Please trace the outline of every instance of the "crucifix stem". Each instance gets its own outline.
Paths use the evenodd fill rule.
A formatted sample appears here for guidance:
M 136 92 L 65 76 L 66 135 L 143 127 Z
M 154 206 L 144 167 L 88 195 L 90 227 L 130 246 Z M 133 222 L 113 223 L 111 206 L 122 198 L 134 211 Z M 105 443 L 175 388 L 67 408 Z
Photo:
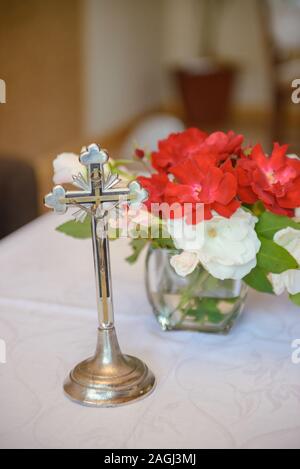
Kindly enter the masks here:
M 109 242 L 107 228 L 108 220 L 106 215 L 100 219 L 93 215 L 91 223 L 92 227 L 93 252 L 94 256 L 95 275 L 97 296 L 97 302 L 99 325 L 99 329 L 111 329 L 114 325 L 114 321 L 113 304 L 112 291 L 111 272 L 110 265 Z M 102 226 L 99 233 L 97 229 L 98 223 L 102 223 Z

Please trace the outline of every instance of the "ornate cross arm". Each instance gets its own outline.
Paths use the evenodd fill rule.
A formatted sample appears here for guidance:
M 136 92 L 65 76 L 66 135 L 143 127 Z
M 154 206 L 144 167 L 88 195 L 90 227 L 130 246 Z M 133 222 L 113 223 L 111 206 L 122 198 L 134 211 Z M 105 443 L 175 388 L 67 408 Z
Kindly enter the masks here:
M 127 188 L 115 188 L 120 182 L 119 176 L 109 175 L 106 179 L 104 167 L 108 162 L 108 154 L 97 145 L 93 144 L 88 147 L 80 156 L 80 162 L 88 168 L 88 178 L 85 184 L 89 189 L 84 191 L 67 191 L 61 186 L 54 187 L 53 192 L 49 194 L 45 197 L 45 205 L 49 208 L 53 209 L 56 213 L 62 214 L 66 212 L 69 206 L 87 206 L 91 207 L 91 214 L 95 214 L 98 207 L 105 203 L 112 203 L 117 204 L 123 202 L 127 202 L 131 205 L 139 205 L 146 201 L 148 197 L 147 191 L 144 190 L 137 181 L 131 182 Z M 77 180 L 80 176 L 74 175 Z

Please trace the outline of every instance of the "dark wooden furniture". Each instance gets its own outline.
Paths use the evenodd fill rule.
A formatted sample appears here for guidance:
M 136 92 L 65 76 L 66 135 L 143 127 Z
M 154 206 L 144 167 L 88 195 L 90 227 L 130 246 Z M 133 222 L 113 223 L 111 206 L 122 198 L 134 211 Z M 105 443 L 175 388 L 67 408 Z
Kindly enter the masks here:
M 37 184 L 35 172 L 29 164 L 23 161 L 12 158 L 0 158 L 0 239 L 8 235 L 34 219 L 38 216 L 37 197 Z

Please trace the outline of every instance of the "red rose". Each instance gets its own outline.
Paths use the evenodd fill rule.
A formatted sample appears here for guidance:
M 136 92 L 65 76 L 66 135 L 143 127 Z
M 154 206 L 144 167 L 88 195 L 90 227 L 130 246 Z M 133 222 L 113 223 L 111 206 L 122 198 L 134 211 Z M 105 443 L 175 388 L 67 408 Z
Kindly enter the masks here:
M 148 199 L 145 204 L 150 212 L 151 209 L 151 204 L 159 204 L 164 202 L 164 196 L 166 187 L 169 182 L 168 176 L 164 174 L 155 174 L 150 177 L 139 177 L 138 182 L 147 190 L 149 195 Z
M 152 154 L 152 164 L 155 169 L 160 172 L 170 172 L 173 167 L 189 158 L 196 158 L 201 161 L 209 159 L 213 162 L 219 164 L 228 158 L 233 155 L 239 155 L 244 138 L 242 135 L 237 135 L 231 131 L 226 134 L 222 132 L 216 132 L 209 135 L 195 128 L 191 128 L 181 133 L 176 134 L 172 134 L 165 140 L 159 142 L 159 151 Z
M 290 158 L 286 155 L 288 146 L 282 146 L 275 144 L 271 156 L 266 155 L 260 145 L 256 145 L 249 156 L 244 156 L 239 160 L 237 165 L 238 195 L 242 202 L 252 204 L 259 200 L 263 202 L 266 208 L 275 213 L 292 217 L 294 216 L 294 209 L 300 206 L 300 160 Z
M 171 184 L 167 175 L 163 173 L 155 174 L 150 177 L 139 177 L 138 180 L 142 187 L 147 190 L 149 195 L 148 200 L 144 203 L 150 213 L 155 216 L 159 217 L 168 218 L 179 218 L 183 216 L 183 206 L 179 200 L 176 200 L 177 206 L 178 207 L 173 207 L 171 211 L 169 206 L 170 202 L 166 200 L 166 194 L 168 186 Z M 177 209 L 175 214 L 175 208 Z
M 159 142 L 158 147 L 158 152 L 152 152 L 152 164 L 155 169 L 160 172 L 164 171 L 168 172 L 173 166 L 197 152 L 201 143 L 207 138 L 207 134 L 195 128 L 191 128 L 183 132 L 171 134 L 168 138 Z
M 172 169 L 172 173 L 176 178 L 176 182 L 170 182 L 167 187 L 165 193 L 165 201 L 171 204 L 178 202 L 182 204 L 187 203 L 193 203 L 196 209 L 196 204 L 204 204 L 204 218 L 207 220 L 213 217 L 212 211 L 216 211 L 219 215 L 230 218 L 241 205 L 236 198 L 237 194 L 237 181 L 231 165 L 231 170 L 227 170 L 226 166 L 220 167 L 215 166 L 209 160 L 200 164 L 198 160 L 190 159 L 178 165 Z
M 208 156 L 217 164 L 221 163 L 227 159 L 232 156 L 239 156 L 241 152 L 241 148 L 244 138 L 242 135 L 236 135 L 232 130 L 226 134 L 219 131 L 214 133 L 207 137 L 205 141 L 200 145 L 199 152 L 197 156 L 200 160 Z

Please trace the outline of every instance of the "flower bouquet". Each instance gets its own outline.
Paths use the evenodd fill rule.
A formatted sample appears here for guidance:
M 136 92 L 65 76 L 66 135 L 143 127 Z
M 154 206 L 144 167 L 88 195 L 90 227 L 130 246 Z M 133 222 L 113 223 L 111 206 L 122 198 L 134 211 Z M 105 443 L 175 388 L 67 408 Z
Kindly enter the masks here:
M 212 332 L 228 332 L 243 309 L 249 287 L 263 293 L 280 295 L 287 291 L 292 301 L 300 307 L 300 159 L 295 155 L 288 154 L 288 146 L 275 144 L 272 153 L 268 156 L 259 144 L 252 147 L 243 146 L 244 137 L 233 133 L 216 132 L 210 135 L 194 127 L 178 134 L 173 134 L 158 143 L 158 150 L 150 154 L 139 148 L 135 152 L 135 162 L 139 161 L 144 174 L 139 177 L 139 182 L 148 191 L 149 197 L 144 208 L 136 210 L 120 205 L 117 219 L 111 220 L 111 239 L 126 235 L 131 238 L 132 254 L 127 260 L 133 264 L 145 248 L 148 248 L 146 266 L 146 284 L 149 298 L 159 322 L 164 329 L 188 329 Z M 73 176 L 82 170 L 75 155 L 61 155 L 54 163 L 56 183 L 71 182 Z M 80 214 L 78 223 L 72 221 L 60 226 L 58 230 L 75 237 L 84 238 L 90 235 L 89 222 Z M 112 161 L 111 172 L 123 172 L 124 161 Z

